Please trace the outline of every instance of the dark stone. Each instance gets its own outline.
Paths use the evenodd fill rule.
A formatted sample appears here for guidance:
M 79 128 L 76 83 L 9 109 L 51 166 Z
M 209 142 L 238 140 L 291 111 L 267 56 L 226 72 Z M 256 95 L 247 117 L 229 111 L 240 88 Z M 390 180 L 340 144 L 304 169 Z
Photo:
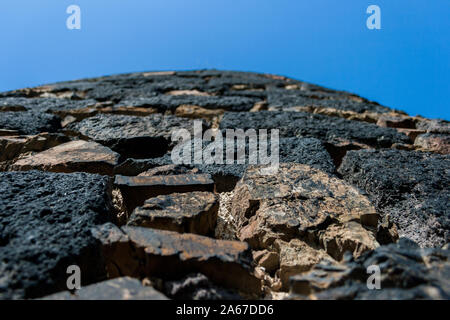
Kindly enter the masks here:
M 335 173 L 335 167 L 331 158 L 324 145 L 320 140 L 313 138 L 299 138 L 294 137 L 290 138 L 280 138 L 279 143 L 279 163 L 293 163 L 306 164 L 326 172 L 331 173 Z M 230 164 L 232 165 L 222 164 L 197 165 L 200 171 L 211 174 L 216 183 L 217 191 L 222 192 L 231 191 L 239 180 L 243 175 L 248 166 L 248 141 L 246 141 L 246 160 L 247 164 Z M 267 148 L 270 155 L 270 143 Z M 226 146 L 223 147 L 225 151 Z M 224 161 L 225 163 L 225 154 Z
M 251 253 L 247 243 L 235 241 L 218 240 L 194 234 L 181 234 L 174 232 L 138 227 L 125 226 L 121 228 L 129 238 L 137 255 L 145 261 L 139 272 L 141 276 L 159 277 L 170 280 L 194 272 L 200 272 L 216 283 L 223 286 L 238 289 L 251 294 L 259 295 L 261 287 L 260 281 L 253 274 L 251 263 Z
M 56 146 L 71 140 L 68 137 L 62 134 L 56 133 L 58 134 L 41 133 L 43 134 L 28 136 L 6 136 L 2 137 L 0 134 L 0 161 L 12 160 L 19 156 L 20 154 L 31 151 L 35 152 L 39 152 Z
M 82 140 L 74 140 L 35 154 L 22 157 L 11 165 L 10 169 L 16 171 L 38 170 L 56 172 L 63 172 L 67 173 L 74 172 L 84 172 L 108 175 L 111 175 L 114 167 L 117 163 L 119 155 L 108 148 L 95 142 L 90 142 Z
M 0 112 L 0 129 L 16 130 L 20 134 L 31 135 L 40 133 L 45 132 L 53 133 L 57 131 L 61 128 L 60 122 L 60 118 L 54 115 L 37 111 L 38 112 Z
M 282 164 L 276 173 L 269 175 L 261 172 L 261 166 L 250 166 L 235 188 L 230 210 L 239 240 L 248 242 L 252 248 L 257 250 L 266 249 L 276 252 L 280 258 L 280 269 L 277 273 L 282 282 L 283 288 L 287 288 L 288 275 L 303 272 L 309 269 L 323 257 L 339 261 L 347 250 L 358 256 L 366 251 L 375 249 L 378 245 L 374 233 L 378 220 L 378 216 L 370 201 L 353 186 L 335 177 L 305 164 Z
M 31 171 L 2 173 L 0 179 L 0 299 L 40 297 L 66 289 L 67 265 L 77 264 L 81 267 L 83 284 L 98 283 L 74 295 L 62 291 L 56 297 L 71 299 L 144 298 L 153 296 L 147 282 L 170 297 L 188 299 L 268 298 L 282 298 L 288 289 L 290 276 L 305 274 L 320 262 L 323 267 L 315 278 L 297 281 L 295 288 L 320 288 L 301 293 L 294 288 L 295 298 L 448 298 L 448 288 L 441 279 L 448 279 L 447 251 L 429 254 L 415 245 L 402 243 L 402 251 L 378 251 L 376 262 L 388 271 L 383 291 L 367 291 L 365 281 L 368 276 L 360 258 L 381 245 L 397 243 L 399 234 L 414 239 L 421 246 L 439 246 L 449 241 L 448 202 L 450 121 L 411 116 L 348 92 L 335 90 L 278 75 L 216 70 L 192 70 L 131 73 L 62 82 L 0 93 L 0 171 L 20 170 L 71 171 L 115 175 L 115 188 L 108 177 L 85 174 L 60 174 Z M 192 135 L 194 120 L 202 120 L 202 130 L 217 128 L 225 135 L 225 129 L 280 129 L 279 171 L 275 174 L 264 175 L 248 161 L 249 143 L 245 143 L 246 162 L 233 164 L 173 163 L 171 156 L 177 143 L 170 136 L 178 129 L 187 129 Z M 228 242 L 211 238 L 238 239 L 246 242 Z
M 143 176 L 131 177 L 116 175 L 114 185 L 119 188 L 123 196 L 126 209 L 130 214 L 137 207 L 143 205 L 145 200 L 155 196 L 171 194 L 172 193 L 183 193 L 197 191 L 214 191 L 214 182 L 209 174 L 182 174 L 184 175 L 161 176 Z
M 81 122 L 70 124 L 67 129 L 76 133 L 83 137 L 86 137 L 111 148 L 126 158 L 152 158 L 162 156 L 168 151 L 170 143 L 172 131 L 184 128 L 192 131 L 194 127 L 192 120 L 168 115 L 155 114 L 144 117 L 120 115 L 108 115 L 102 114 L 82 120 Z
M 21 107 L 25 110 L 38 112 L 49 113 L 54 113 L 56 114 L 72 110 L 80 109 L 95 105 L 96 101 L 91 99 L 81 100 L 76 100 L 57 98 L 26 98 L 20 97 L 18 98 L 0 98 L 0 109 L 14 106 Z
M 180 300 L 239 300 L 243 298 L 240 295 L 230 290 L 218 286 L 213 283 L 204 275 L 200 273 L 190 274 L 179 280 L 167 281 L 164 286 L 165 288 L 165 292 L 170 298 Z
M 419 129 L 424 130 L 429 133 L 434 133 L 449 134 L 450 132 L 450 121 L 445 120 L 441 119 L 433 119 L 431 120 L 427 119 L 423 119 L 416 124 L 416 128 Z
M 136 176 L 150 169 L 157 167 L 169 165 L 173 165 L 170 155 L 165 155 L 162 157 L 147 159 L 139 159 L 129 158 L 124 161 L 118 165 L 114 169 L 114 173 L 117 175 L 132 176 Z
M 54 294 L 43 298 L 45 300 L 168 300 L 165 295 L 151 287 L 142 285 L 141 281 L 128 277 L 121 277 L 94 284 L 84 287 L 72 294 L 67 291 Z
M 97 243 L 89 232 L 90 228 L 108 220 L 110 203 L 109 193 L 110 183 L 107 177 L 82 173 L 63 174 L 34 171 L 26 172 L 10 172 L 0 173 L 0 262 L 0 299 L 21 298 L 32 298 L 67 289 L 66 284 L 67 275 L 66 270 L 69 265 L 77 265 L 81 268 L 82 285 L 100 280 L 104 275 Z
M 223 109 L 231 111 L 249 111 L 253 106 L 257 102 L 261 99 L 241 96 L 206 96 L 184 95 L 159 95 L 154 97 L 146 97 L 144 106 L 156 108 L 162 112 L 169 110 L 173 111 L 181 105 L 194 105 L 208 109 Z M 138 104 L 134 103 L 132 99 L 128 99 L 124 101 L 127 105 L 142 106 L 144 101 L 140 100 Z
M 398 243 L 380 247 L 364 254 L 355 260 L 350 255 L 340 264 L 323 263 L 315 266 L 313 270 L 306 274 L 291 277 L 291 288 L 292 298 L 305 297 L 315 299 L 378 299 L 382 300 L 401 299 L 443 299 L 448 300 L 450 296 L 450 265 L 449 261 L 450 255 L 448 248 L 434 248 L 420 249 L 418 245 L 411 241 L 403 238 Z M 380 267 L 380 289 L 368 290 L 367 281 L 373 272 L 368 272 L 368 267 L 374 265 Z
M 390 147 L 395 143 L 401 143 L 406 144 L 410 143 L 409 138 L 405 135 L 392 128 L 383 128 L 374 124 L 321 115 L 298 112 L 280 112 L 263 111 L 259 112 L 242 113 L 230 112 L 226 112 L 223 117 L 220 124 L 220 129 L 243 129 L 244 131 L 248 129 L 279 129 L 280 137 L 305 137 L 316 138 L 324 142 L 338 145 L 344 143 L 362 144 L 373 147 Z
M 366 191 L 379 212 L 383 215 L 389 214 L 393 222 L 397 225 L 400 236 L 409 238 L 424 246 L 439 246 L 449 242 L 450 217 L 448 206 L 450 199 L 448 188 L 450 184 L 450 159 L 448 155 L 438 155 L 429 153 L 395 150 L 360 150 L 348 152 L 338 170 L 345 180 L 357 186 Z
M 362 113 L 366 111 L 385 113 L 391 111 L 389 108 L 382 106 L 377 103 L 369 101 L 346 92 L 328 92 L 313 90 L 297 90 L 273 89 L 268 91 L 268 99 L 269 107 L 280 110 L 280 112 L 284 108 L 303 106 L 310 106 L 330 108 L 341 110 L 345 110 L 354 111 L 358 113 Z
M 335 167 L 331 158 L 324 145 L 320 140 L 313 138 L 280 138 L 279 143 L 279 161 L 282 163 L 296 163 L 307 164 L 313 167 L 329 173 L 335 173 Z M 242 176 L 248 165 L 248 139 L 246 142 L 246 164 L 239 164 L 235 163 L 230 165 L 225 164 L 225 157 L 226 143 L 224 146 L 224 164 L 203 164 L 177 165 L 166 173 L 177 174 L 187 173 L 196 168 L 202 173 L 210 174 L 214 180 L 218 192 L 231 191 Z M 162 157 L 151 159 L 127 159 L 115 168 L 115 173 L 128 176 L 140 174 L 148 170 L 159 167 L 173 165 L 172 158 L 168 154 Z M 270 143 L 267 149 L 270 155 Z M 209 144 L 204 143 L 203 149 Z
M 213 193 L 209 192 L 190 192 L 186 193 L 174 193 L 167 195 L 162 195 L 145 200 L 144 204 L 133 211 L 128 221 L 127 225 L 146 227 L 183 233 L 193 233 L 203 235 L 209 235 L 213 234 L 215 229 L 219 204 L 217 196 Z

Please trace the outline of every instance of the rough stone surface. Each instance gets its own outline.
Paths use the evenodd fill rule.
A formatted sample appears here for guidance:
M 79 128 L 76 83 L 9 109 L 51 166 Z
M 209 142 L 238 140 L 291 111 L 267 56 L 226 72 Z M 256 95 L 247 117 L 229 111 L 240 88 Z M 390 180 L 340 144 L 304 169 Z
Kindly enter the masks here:
M 259 112 L 245 113 L 227 112 L 225 113 L 220 124 L 220 129 L 233 129 L 237 128 L 245 130 L 250 129 L 278 129 L 280 133 L 280 137 L 305 137 L 316 138 L 325 142 L 338 145 L 344 142 L 349 142 L 355 144 L 361 144 L 373 147 L 390 147 L 395 143 L 402 143 L 407 144 L 411 142 L 408 137 L 392 128 L 383 128 L 373 124 L 339 118 L 301 112 L 280 112 L 263 111 Z
M 68 125 L 66 130 L 78 133 L 81 137 L 86 137 L 111 148 L 125 157 L 136 158 L 150 158 L 164 155 L 168 150 L 172 131 L 178 129 L 183 129 L 193 130 L 194 126 L 192 121 L 184 118 L 155 114 L 144 117 L 120 115 L 110 115 L 103 114 L 85 119 L 80 122 Z
M 94 142 L 89 142 L 81 140 L 77 140 L 66 143 L 57 146 L 39 153 L 24 157 L 13 163 L 10 169 L 20 171 L 37 169 L 40 170 L 56 172 L 85 172 L 103 174 L 112 174 L 114 166 L 118 164 L 119 155 L 108 148 Z
M 421 118 L 418 122 L 416 126 L 418 130 L 419 129 L 425 130 L 429 133 L 434 133 L 449 134 L 450 132 L 450 122 L 445 120 L 439 119 L 427 119 Z
M 5 111 L 30 111 L 52 113 L 62 116 L 67 112 L 94 106 L 97 102 L 96 100 L 88 99 L 79 100 L 62 98 L 48 97 L 27 98 L 23 97 L 10 97 L 8 98 L 0 98 L 0 110 Z
M 317 90 L 308 90 L 307 85 L 305 86 L 291 90 L 275 89 L 268 90 L 268 105 L 274 109 L 282 109 L 286 108 L 308 106 L 321 107 L 352 111 L 359 113 L 370 111 L 380 113 L 385 113 L 390 111 L 390 109 L 382 106 L 375 102 L 371 102 L 365 99 L 343 92 L 334 92 L 324 88 Z
M 123 230 L 129 238 L 138 255 L 143 256 L 145 263 L 138 271 L 147 276 L 178 277 L 184 273 L 195 272 L 200 272 L 216 283 L 224 286 L 238 289 L 248 293 L 260 294 L 260 281 L 253 276 L 251 265 L 251 254 L 248 246 L 245 242 L 218 240 L 194 234 L 181 234 L 174 232 L 138 227 L 124 226 Z
M 56 134 L 42 133 L 37 135 L 27 136 L 10 135 L 0 136 L 0 161 L 12 160 L 18 157 L 19 155 L 30 152 L 38 152 L 54 147 L 58 145 L 69 141 L 69 138 L 61 134 Z
M 168 175 L 189 174 L 195 174 L 199 173 L 199 172 L 198 168 L 191 168 L 187 166 L 183 165 L 171 164 L 167 164 L 169 165 L 158 166 L 150 169 L 139 174 L 138 176 L 155 176 L 162 175 L 166 176 Z
M 164 195 L 176 192 L 181 193 L 196 191 L 214 191 L 214 182 L 208 174 L 180 174 L 180 175 L 158 176 L 144 176 L 130 177 L 118 175 L 116 176 L 114 184 L 121 190 L 127 210 L 131 213 L 137 206 L 143 205 L 145 200 L 155 196 Z
M 434 152 L 442 154 L 450 154 L 450 136 L 446 134 L 427 133 L 416 136 L 418 137 L 415 140 L 414 144 L 419 150 L 426 151 Z
M 104 276 L 96 241 L 90 234 L 89 228 L 109 220 L 109 182 L 107 177 L 82 173 L 63 174 L 34 171 L 0 173 L 0 298 L 31 298 L 66 289 L 66 270 L 69 265 L 75 264 L 81 267 L 83 283 L 93 282 Z
M 329 256 L 339 261 L 347 250 L 358 256 L 366 251 L 375 249 L 378 245 L 374 231 L 377 227 L 378 215 L 368 199 L 355 188 L 337 178 L 306 165 L 296 164 L 281 164 L 278 173 L 273 175 L 264 174 L 258 166 L 249 167 L 241 181 L 237 184 L 232 202 L 231 213 L 235 220 L 239 239 L 248 242 L 254 249 L 275 249 L 280 255 L 280 270 L 277 275 L 281 280 L 283 288 L 287 287 L 288 274 L 295 272 L 304 272 L 313 266 L 321 256 Z M 303 256 L 300 260 L 296 255 Z
M 131 215 L 128 221 L 128 225 L 140 226 L 172 231 L 191 233 L 206 235 L 213 233 L 216 223 L 219 204 L 217 196 L 209 192 L 190 192 L 188 193 L 176 193 L 168 195 L 163 195 L 146 200 L 143 206 L 137 207 Z
M 326 262 L 316 265 L 312 271 L 306 274 L 292 277 L 290 283 L 292 298 L 331 299 L 379 299 L 383 300 L 400 299 L 443 299 L 448 300 L 450 296 L 450 283 L 449 279 L 450 269 L 450 251 L 446 248 L 432 248 L 422 249 L 412 241 L 402 238 L 398 243 L 380 247 L 373 251 L 364 254 L 355 260 L 350 255 L 340 264 Z M 369 290 L 367 286 L 368 268 L 373 265 L 380 266 L 380 290 Z
M 105 267 L 105 271 L 108 278 L 120 277 L 124 275 L 130 275 L 134 276 L 138 273 L 140 262 L 135 253 L 129 238 L 121 229 L 112 223 L 109 222 L 101 225 L 94 226 L 90 229 L 90 233 L 97 242 L 100 248 L 102 262 Z
M 38 134 L 43 132 L 47 132 L 52 133 L 57 131 L 61 126 L 59 117 L 51 114 L 39 112 L 28 112 L 0 112 L 0 129 L 15 130 L 20 134 L 25 135 L 33 135 Z
M 168 300 L 165 295 L 151 287 L 143 286 L 139 280 L 128 277 L 122 277 L 83 287 L 72 294 L 67 291 L 51 295 L 43 298 L 45 300 Z
M 128 159 L 115 168 L 115 173 L 123 175 L 157 175 L 153 172 L 158 172 L 164 175 L 173 174 L 181 174 L 194 172 L 210 174 L 214 180 L 217 192 L 227 192 L 232 190 L 237 182 L 243 175 L 248 165 L 248 159 L 249 152 L 248 141 L 246 141 L 245 152 L 245 164 L 240 164 L 236 163 L 232 164 L 226 164 L 226 155 L 224 150 L 223 164 L 206 164 L 174 165 L 170 156 L 166 155 L 162 157 L 151 159 Z M 281 138 L 279 141 L 279 162 L 307 164 L 329 173 L 334 173 L 336 169 L 332 159 L 325 146 L 320 140 L 313 138 Z M 267 149 L 270 156 L 271 145 L 270 142 Z M 204 143 L 203 150 L 208 146 L 208 143 Z M 189 143 L 194 144 L 193 139 Z M 223 149 L 226 150 L 226 143 Z M 192 146 L 190 150 L 194 150 Z M 192 158 L 194 157 L 192 152 Z
M 168 296 L 174 299 L 189 300 L 238 300 L 243 298 L 237 293 L 216 285 L 209 280 L 206 276 L 200 273 L 196 274 L 190 274 L 179 280 L 169 281 L 165 284 L 165 291 Z
M 0 298 L 40 298 L 56 292 L 55 299 L 141 299 L 165 297 L 177 299 L 306 299 L 381 299 L 448 298 L 448 257 L 449 150 L 450 122 L 442 119 L 428 119 L 383 106 L 352 93 L 335 90 L 278 75 L 216 70 L 193 70 L 132 73 L 62 82 L 0 93 Z M 194 121 L 200 121 L 202 134 L 211 127 L 226 136 L 226 129 L 279 129 L 279 170 L 271 172 L 249 163 L 250 141 L 244 143 L 245 161 L 226 165 L 226 153 L 222 153 L 225 164 L 198 162 L 174 163 L 171 158 L 178 150 L 179 142 L 170 139 L 177 129 L 186 129 L 192 136 L 187 141 L 193 161 Z M 83 289 L 74 295 L 66 291 L 67 265 L 78 264 L 81 268 Z M 380 264 L 384 290 L 367 290 L 365 267 L 371 263 Z M 201 142 L 202 152 L 211 150 L 213 145 L 208 139 Z M 423 249 L 402 240 L 400 236 L 415 240 Z M 268 152 L 273 144 L 269 132 Z M 71 173 L 53 173 L 48 171 L 75 171 Z
M 360 150 L 347 153 L 339 170 L 344 179 L 366 191 L 379 212 L 384 215 L 389 214 L 393 222 L 397 225 L 400 236 L 409 238 L 424 246 L 441 246 L 449 241 L 450 217 L 448 207 L 450 196 L 448 189 L 450 182 L 450 159 L 448 155 L 439 155 L 428 153 L 394 150 Z
M 313 138 L 294 138 L 281 138 L 279 141 L 279 162 L 307 164 L 327 172 L 331 173 L 335 172 L 335 167 L 332 158 L 321 141 Z M 245 164 L 241 164 L 235 163 L 230 165 L 226 164 L 225 151 L 224 154 L 224 164 L 196 165 L 200 171 L 211 174 L 215 181 L 218 192 L 231 191 L 237 182 L 243 175 L 248 165 L 249 145 L 246 141 Z M 269 142 L 267 149 L 270 156 L 271 145 Z M 226 143 L 224 149 L 226 151 Z

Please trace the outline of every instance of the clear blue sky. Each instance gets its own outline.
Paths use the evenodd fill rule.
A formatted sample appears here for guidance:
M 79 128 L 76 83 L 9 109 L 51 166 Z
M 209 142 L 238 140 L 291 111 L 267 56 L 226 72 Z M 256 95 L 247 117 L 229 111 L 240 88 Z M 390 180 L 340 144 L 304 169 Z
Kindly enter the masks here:
M 450 0 L 270 0 L 69 0 L 4 0 L 0 5 L 0 91 L 72 79 L 135 71 L 210 68 L 265 72 L 285 75 L 336 89 L 348 90 L 391 107 L 430 117 L 450 118 L 449 96 L 450 92 Z M 80 5 L 82 12 L 82 30 L 68 30 L 66 26 L 66 8 L 72 4 Z M 371 3 L 381 7 L 381 30 L 367 30 L 366 25 L 366 9 Z

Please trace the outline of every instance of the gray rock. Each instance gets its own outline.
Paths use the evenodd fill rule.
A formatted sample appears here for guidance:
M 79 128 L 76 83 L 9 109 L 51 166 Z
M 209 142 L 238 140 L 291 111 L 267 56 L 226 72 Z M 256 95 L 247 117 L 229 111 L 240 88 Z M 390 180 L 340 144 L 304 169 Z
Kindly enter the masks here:
M 307 164 L 313 167 L 329 173 L 335 173 L 335 167 L 330 155 L 321 141 L 314 138 L 300 138 L 293 137 L 289 138 L 281 138 L 279 142 L 279 162 L 285 162 Z M 224 145 L 224 164 L 202 164 L 176 165 L 176 170 L 167 172 L 173 174 L 179 174 L 187 172 L 196 168 L 201 172 L 209 174 L 212 176 L 216 184 L 217 191 L 222 192 L 232 190 L 237 182 L 243 175 L 248 165 L 248 141 L 246 141 L 246 164 L 225 164 L 225 153 L 226 145 Z M 174 164 L 169 154 L 162 157 L 151 159 L 135 159 L 129 158 L 115 168 L 115 173 L 123 175 L 137 175 L 150 169 Z M 209 144 L 204 142 L 203 149 Z M 267 149 L 270 155 L 270 143 Z M 191 144 L 191 151 L 193 149 Z
M 450 184 L 450 157 L 446 155 L 439 155 L 420 152 L 393 150 L 361 150 L 348 152 L 344 158 L 341 166 L 338 170 L 345 180 L 357 186 L 366 191 L 379 212 L 383 215 L 389 214 L 393 222 L 397 225 L 400 237 L 408 237 L 423 246 L 439 246 L 449 242 L 450 217 L 448 206 L 450 202 L 450 194 L 447 189 Z
M 364 254 L 355 260 L 350 255 L 340 264 L 324 263 L 316 265 L 314 269 L 307 274 L 291 277 L 291 288 L 292 298 L 332 299 L 378 299 L 382 300 L 438 299 L 448 300 L 450 296 L 450 250 L 443 248 L 436 248 L 420 249 L 418 245 L 409 240 L 402 238 L 398 243 L 380 247 Z M 380 288 L 369 290 L 367 284 L 368 279 L 374 271 L 368 273 L 368 266 L 378 266 L 380 270 Z
M 60 122 L 60 118 L 54 115 L 46 113 L 42 113 L 38 111 L 34 112 L 0 112 L 0 129 L 16 130 L 19 134 L 32 135 L 41 133 L 46 132 L 53 133 L 57 131 L 61 128 Z
M 172 231 L 200 234 L 201 235 L 210 235 L 214 233 L 219 205 L 218 198 L 213 192 L 189 192 L 187 193 L 173 193 L 169 195 L 162 195 L 145 200 L 144 204 L 134 210 L 129 219 L 127 225 L 139 226 Z
M 382 128 L 374 124 L 321 115 L 298 112 L 280 112 L 263 111 L 259 112 L 242 113 L 230 112 L 225 113 L 220 124 L 220 129 L 243 129 L 244 131 L 248 129 L 278 129 L 281 137 L 303 137 L 316 138 L 324 142 L 339 145 L 343 143 L 363 144 L 372 147 L 391 147 L 394 143 L 409 144 L 410 142 L 409 138 L 405 135 L 392 128 Z
M 75 264 L 81 268 L 82 282 L 84 284 L 100 280 L 105 276 L 97 243 L 89 231 L 91 227 L 109 220 L 110 199 L 109 194 L 110 183 L 107 177 L 82 173 L 63 174 L 34 171 L 0 173 L 0 299 L 21 298 L 34 298 L 66 289 L 67 267 Z
M 194 126 L 192 120 L 181 118 L 174 116 L 166 116 L 159 114 L 155 114 L 144 117 L 120 115 L 110 115 L 103 114 L 85 119 L 78 123 L 73 123 L 68 126 L 67 129 L 111 148 L 126 158 L 152 158 L 164 155 L 168 150 L 172 132 L 177 129 L 182 129 L 193 130 Z
M 314 90 L 287 90 L 281 89 L 273 90 L 274 89 L 268 91 L 268 99 L 269 107 L 276 109 L 282 110 L 285 108 L 303 106 L 310 106 L 330 108 L 353 111 L 360 113 L 367 111 L 382 113 L 389 112 L 391 109 L 358 97 L 345 92 L 326 92 Z
M 79 100 L 75 100 L 59 98 L 37 98 L 11 97 L 9 98 L 0 98 L 0 110 L 8 108 L 15 106 L 16 108 L 21 107 L 23 110 L 39 112 L 55 113 L 72 110 L 80 109 L 95 105 L 96 101 L 91 99 Z
M 190 274 L 178 280 L 168 281 L 164 285 L 166 294 L 173 299 L 182 300 L 239 300 L 243 298 L 240 295 L 232 291 L 216 285 L 209 280 L 206 276 L 200 273 Z

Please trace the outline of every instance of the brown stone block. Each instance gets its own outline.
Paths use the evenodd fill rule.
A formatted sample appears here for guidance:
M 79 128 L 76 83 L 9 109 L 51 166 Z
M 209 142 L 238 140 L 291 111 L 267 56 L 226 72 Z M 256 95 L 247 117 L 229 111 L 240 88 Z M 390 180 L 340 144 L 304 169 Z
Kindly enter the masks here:
M 206 192 L 190 192 L 188 193 L 176 193 L 168 195 L 163 195 L 153 198 L 147 199 L 143 206 L 137 207 L 133 212 L 128 222 L 128 225 L 139 226 L 171 231 L 191 233 L 206 235 L 214 233 L 219 205 L 218 198 L 214 193 Z
M 181 193 L 197 191 L 214 191 L 214 182 L 209 174 L 179 174 L 181 175 L 158 176 L 142 176 L 132 177 L 117 175 L 115 179 L 115 185 L 119 187 L 123 196 L 125 205 L 130 214 L 136 207 L 143 205 L 144 201 L 152 197 L 174 193 Z

